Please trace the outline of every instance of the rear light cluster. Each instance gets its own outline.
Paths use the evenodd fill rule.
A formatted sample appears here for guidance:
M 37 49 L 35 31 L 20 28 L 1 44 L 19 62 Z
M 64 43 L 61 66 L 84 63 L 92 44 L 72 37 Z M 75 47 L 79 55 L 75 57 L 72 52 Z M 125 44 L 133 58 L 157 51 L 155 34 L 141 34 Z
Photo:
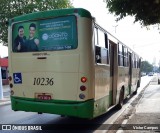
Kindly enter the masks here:
M 81 80 L 82 83 L 84 83 L 88 80 L 87 79 L 86 77 L 82 77 Z
M 83 84 L 81 87 L 80 85 L 80 90 L 83 91 L 87 90 L 86 89 L 86 88 Z
M 87 89 L 85 85 L 81 85 L 80 88 L 81 91 L 83 92 Z M 86 77 L 82 77 L 81 80 L 81 81 L 83 84 L 87 82 L 87 78 Z M 85 94 L 81 93 L 79 95 L 80 100 L 81 99 L 85 99 Z
M 13 81 L 12 80 L 12 77 L 10 75 L 8 78 L 9 82 Z M 13 84 L 11 82 L 9 85 L 12 90 L 13 87 Z M 14 92 L 15 91 L 11 90 L 11 95 L 15 94 L 14 93 Z

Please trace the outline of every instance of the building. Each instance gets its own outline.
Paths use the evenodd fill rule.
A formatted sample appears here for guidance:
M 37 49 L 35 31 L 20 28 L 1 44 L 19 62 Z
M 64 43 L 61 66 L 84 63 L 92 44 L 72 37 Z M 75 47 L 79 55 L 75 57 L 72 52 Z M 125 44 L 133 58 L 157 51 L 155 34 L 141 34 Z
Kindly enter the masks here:
M 0 58 L 0 64 L 2 76 L 2 84 L 4 85 L 8 85 L 9 84 L 8 79 L 8 57 L 4 57 L 6 58 Z

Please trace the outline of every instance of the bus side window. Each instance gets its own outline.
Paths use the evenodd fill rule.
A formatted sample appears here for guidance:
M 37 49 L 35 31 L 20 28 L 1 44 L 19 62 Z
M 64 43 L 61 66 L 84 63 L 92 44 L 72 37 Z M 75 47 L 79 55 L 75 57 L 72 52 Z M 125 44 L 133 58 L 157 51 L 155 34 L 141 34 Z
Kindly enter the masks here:
M 109 58 L 108 43 L 107 36 L 103 31 L 99 30 L 98 31 L 98 36 L 99 44 L 101 48 L 101 63 L 105 65 L 108 64 L 109 64 Z
M 95 46 L 96 44 L 95 49 L 95 55 L 96 53 L 95 57 L 96 63 L 107 64 L 109 64 L 109 54 L 108 39 L 107 34 L 105 34 L 102 30 L 95 28 L 94 31 L 95 37 L 94 41 L 95 39 Z
M 95 26 L 94 31 L 94 41 L 95 45 L 98 45 L 98 30 Z
M 123 52 L 124 54 L 123 49 L 123 45 L 119 43 L 118 46 L 118 64 L 119 66 L 123 66 L 124 65 L 124 61 L 123 54 L 124 56 Z
M 96 45 L 99 45 L 98 40 L 98 28 L 95 27 L 94 30 L 94 36 L 95 50 L 95 62 L 97 63 L 101 63 L 101 50 L 99 46 Z
M 128 50 L 124 45 L 124 67 L 128 67 Z
M 141 60 L 138 56 L 137 65 L 138 67 L 136 68 L 140 68 L 141 62 L 140 64 Z
M 103 31 L 99 30 L 98 31 L 98 45 L 101 47 L 105 48 L 105 35 Z
M 109 64 L 109 43 L 107 34 L 105 34 L 105 47 L 107 51 L 107 58 L 106 56 L 107 60 L 107 64 Z
M 135 56 L 133 52 L 132 57 L 132 68 L 135 68 Z
M 95 54 L 96 63 L 107 64 L 108 64 L 107 61 L 107 56 L 108 58 L 107 53 L 107 49 L 102 47 L 96 46 L 95 47 L 96 53 L 95 51 L 96 56 Z
M 141 58 L 137 57 L 137 68 L 140 68 L 140 59 Z
M 134 60 L 135 64 L 134 62 L 135 66 L 134 68 L 137 68 L 137 57 L 135 56 Z
M 101 48 L 101 63 L 106 65 L 107 63 L 108 65 L 107 60 L 107 56 L 108 58 L 107 53 L 107 49 L 102 47 Z
M 139 69 L 141 65 L 140 61 L 141 61 L 139 57 L 138 58 L 138 67 Z
M 95 59 L 96 63 L 101 63 L 101 48 L 99 46 L 95 46 Z

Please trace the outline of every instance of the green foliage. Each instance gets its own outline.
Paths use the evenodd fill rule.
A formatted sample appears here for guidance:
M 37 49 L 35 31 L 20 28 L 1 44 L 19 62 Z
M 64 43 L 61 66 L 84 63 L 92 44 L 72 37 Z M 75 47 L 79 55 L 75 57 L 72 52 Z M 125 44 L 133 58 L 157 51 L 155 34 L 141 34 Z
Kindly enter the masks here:
M 146 72 L 146 73 L 154 71 L 153 70 L 153 65 L 152 65 L 147 61 L 142 61 L 141 64 L 141 72 Z
M 32 13 L 33 12 L 49 10 L 64 8 L 69 8 L 73 6 L 69 0 L 0 0 L 0 43 L 2 43 L 7 46 L 8 39 L 8 25 L 5 23 L 11 18 L 24 14 Z
M 129 15 L 135 17 L 135 22 L 140 21 L 141 25 L 145 26 L 149 25 L 158 24 L 160 23 L 160 0 L 105 0 L 107 4 L 108 9 L 109 7 L 109 12 L 112 13 L 113 13 L 117 16 L 118 16 L 117 20 L 119 20 Z

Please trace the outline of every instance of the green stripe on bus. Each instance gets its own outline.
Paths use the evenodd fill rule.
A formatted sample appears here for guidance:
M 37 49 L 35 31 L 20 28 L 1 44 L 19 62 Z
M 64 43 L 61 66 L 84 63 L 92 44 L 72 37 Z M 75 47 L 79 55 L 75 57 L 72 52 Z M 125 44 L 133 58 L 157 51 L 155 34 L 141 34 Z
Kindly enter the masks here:
M 67 9 L 58 9 L 47 11 L 36 12 L 28 14 L 27 14 L 13 18 L 10 22 L 11 22 L 10 25 L 12 22 L 23 21 L 27 21 L 32 20 L 32 22 L 35 18 L 35 20 L 44 18 L 57 17 L 69 15 L 72 15 L 76 13 L 80 16 L 83 17 L 92 18 L 92 17 L 89 11 L 86 10 L 82 8 L 69 8 Z
M 60 100 L 56 100 L 56 102 L 45 102 L 36 101 L 35 99 L 27 98 L 23 98 L 13 97 L 12 95 L 11 99 L 12 109 L 16 111 L 21 111 L 34 112 L 47 113 L 63 115 L 72 116 L 82 118 L 93 118 L 94 100 L 90 100 L 83 102 L 77 102 L 65 101 L 65 102 Z

